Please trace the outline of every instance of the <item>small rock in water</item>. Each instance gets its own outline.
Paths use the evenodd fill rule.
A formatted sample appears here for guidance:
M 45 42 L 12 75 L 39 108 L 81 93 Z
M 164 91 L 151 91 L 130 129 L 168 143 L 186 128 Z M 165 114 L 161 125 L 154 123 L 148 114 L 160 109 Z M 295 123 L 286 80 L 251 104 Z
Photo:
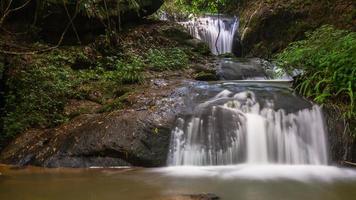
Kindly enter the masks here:
M 155 79 L 157 80 L 152 80 L 150 81 L 154 83 L 152 84 L 158 87 L 164 87 L 168 85 L 166 81 L 167 80 L 161 79 Z
M 167 199 L 163 199 L 166 200 L 219 200 L 220 198 L 214 194 L 208 193 L 206 194 L 185 194 L 168 197 Z

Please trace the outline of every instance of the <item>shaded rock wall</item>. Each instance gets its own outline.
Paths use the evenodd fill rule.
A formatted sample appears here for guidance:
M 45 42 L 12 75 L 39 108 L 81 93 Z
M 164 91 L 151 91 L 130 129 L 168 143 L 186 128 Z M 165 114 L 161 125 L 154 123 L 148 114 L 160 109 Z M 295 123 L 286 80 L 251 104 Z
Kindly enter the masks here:
M 355 31 L 356 24 L 355 7 L 355 1 L 349 0 L 314 1 L 309 1 L 297 0 L 293 1 L 283 0 L 275 0 L 271 1 L 263 0 L 253 0 L 249 1 L 243 1 L 237 11 L 233 11 L 240 14 L 240 32 L 243 55 L 267 58 L 286 47 L 289 43 L 303 38 L 306 31 L 314 30 L 324 24 L 332 24 L 338 28 L 347 29 Z
M 343 119 L 342 114 L 338 109 L 327 105 L 324 109 L 324 115 L 328 133 L 329 145 L 329 154 L 330 162 L 334 164 L 349 165 L 344 161 L 349 162 L 356 163 L 356 142 L 355 138 L 356 130 L 356 123 L 355 119 L 353 120 L 347 120 Z

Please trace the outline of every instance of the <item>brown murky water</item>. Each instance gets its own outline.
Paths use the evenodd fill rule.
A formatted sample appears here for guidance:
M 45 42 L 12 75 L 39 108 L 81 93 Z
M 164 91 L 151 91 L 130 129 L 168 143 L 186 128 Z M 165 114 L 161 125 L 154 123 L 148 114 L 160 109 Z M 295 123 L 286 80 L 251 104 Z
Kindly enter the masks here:
M 181 169 L 175 168 L 149 169 L 130 168 L 124 169 L 57 169 L 27 168 L 19 169 L 0 166 L 0 200 L 7 200 L 132 200 L 159 200 L 168 199 L 170 195 L 181 194 L 214 193 L 224 200 L 295 200 L 299 199 L 326 200 L 351 200 L 356 199 L 356 172 L 352 170 L 344 170 L 333 168 L 307 170 L 298 168 L 274 167 L 260 168 L 248 167 L 238 168 L 234 167 L 188 168 Z

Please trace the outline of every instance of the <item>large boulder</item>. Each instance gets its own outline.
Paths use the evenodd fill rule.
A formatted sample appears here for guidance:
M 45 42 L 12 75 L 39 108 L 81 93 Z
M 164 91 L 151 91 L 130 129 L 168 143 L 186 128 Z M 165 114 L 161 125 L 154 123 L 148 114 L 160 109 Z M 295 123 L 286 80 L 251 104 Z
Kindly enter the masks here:
M 92 114 L 82 115 L 57 128 L 44 130 L 30 130 L 20 135 L 7 146 L 0 154 L 0 163 L 20 165 L 32 165 L 48 167 L 86 167 L 99 166 L 103 167 L 114 166 L 133 166 L 156 167 L 165 165 L 170 141 L 170 131 L 177 115 L 182 106 L 182 97 L 185 93 L 175 84 L 166 83 L 164 84 L 154 84 L 140 93 L 132 96 L 130 101 L 135 102 L 134 106 L 126 109 L 110 113 L 100 114 Z

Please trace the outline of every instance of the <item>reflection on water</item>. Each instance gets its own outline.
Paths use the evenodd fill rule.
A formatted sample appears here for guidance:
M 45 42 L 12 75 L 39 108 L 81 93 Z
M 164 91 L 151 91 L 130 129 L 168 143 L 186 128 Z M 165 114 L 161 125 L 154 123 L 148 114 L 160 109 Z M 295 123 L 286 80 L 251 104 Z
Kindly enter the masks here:
M 259 166 L 240 165 L 236 166 L 198 167 L 175 167 L 156 169 L 55 169 L 28 168 L 22 169 L 9 169 L 5 167 L 0 167 L 0 199 L 9 200 L 32 200 L 36 199 L 45 200 L 68 200 L 72 199 L 79 200 L 137 200 L 141 199 L 154 200 L 167 199 L 167 196 L 178 194 L 214 193 L 224 200 L 234 200 L 238 199 L 249 200 L 280 200 L 308 199 L 319 200 L 350 200 L 356 196 L 356 171 L 342 169 L 334 167 L 318 166 L 311 167 L 282 165 L 276 166 Z

